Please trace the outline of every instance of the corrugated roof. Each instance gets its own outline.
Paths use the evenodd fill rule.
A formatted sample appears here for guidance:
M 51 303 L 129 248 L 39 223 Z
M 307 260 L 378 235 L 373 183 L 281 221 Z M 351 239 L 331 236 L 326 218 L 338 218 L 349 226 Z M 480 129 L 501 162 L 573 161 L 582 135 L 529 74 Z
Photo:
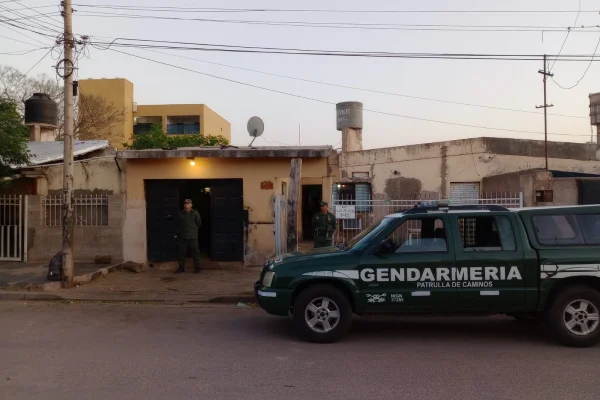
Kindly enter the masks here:
M 49 141 L 45 142 L 28 142 L 28 149 L 30 152 L 30 166 L 40 165 L 63 160 L 64 154 L 64 143 L 57 141 Z M 74 157 L 76 157 L 87 154 L 91 152 L 104 149 L 109 147 L 109 142 L 106 140 L 90 140 L 86 141 L 73 141 Z M 14 168 L 27 167 L 24 165 L 22 166 L 11 166 Z

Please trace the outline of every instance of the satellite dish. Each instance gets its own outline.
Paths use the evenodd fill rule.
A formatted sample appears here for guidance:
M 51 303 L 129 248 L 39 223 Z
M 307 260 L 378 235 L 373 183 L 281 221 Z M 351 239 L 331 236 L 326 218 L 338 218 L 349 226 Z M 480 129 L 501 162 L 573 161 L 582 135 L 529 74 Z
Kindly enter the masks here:
M 264 131 L 264 124 L 261 118 L 257 117 L 258 116 L 254 116 L 249 119 L 249 120 L 247 124 L 247 129 L 249 133 L 250 136 L 254 138 L 261 136 Z
M 247 128 L 249 135 L 253 138 L 249 146 L 250 148 L 257 137 L 261 136 L 264 131 L 264 123 L 261 118 L 257 117 L 258 116 L 254 116 L 249 119 L 247 124 Z

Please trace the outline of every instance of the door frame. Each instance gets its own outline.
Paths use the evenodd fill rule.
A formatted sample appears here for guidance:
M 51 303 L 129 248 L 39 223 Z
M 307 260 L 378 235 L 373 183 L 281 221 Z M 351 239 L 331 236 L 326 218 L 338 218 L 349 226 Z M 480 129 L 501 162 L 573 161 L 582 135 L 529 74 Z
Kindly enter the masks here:
M 380 233 L 363 252 L 359 260 L 359 282 L 362 300 L 368 312 L 409 311 L 419 312 L 433 309 L 440 310 L 440 303 L 445 310 L 453 307 L 456 290 L 452 286 L 452 282 L 448 282 L 448 286 L 420 288 L 416 282 L 407 280 L 410 267 L 420 269 L 420 276 L 427 267 L 437 276 L 437 268 L 446 268 L 451 269 L 454 265 L 455 256 L 453 243 L 454 239 L 447 228 L 449 219 L 446 213 L 438 214 L 417 214 L 404 216 Z M 382 255 L 375 254 L 381 243 L 399 227 L 407 221 L 424 219 L 442 220 L 446 234 L 447 251 L 441 251 L 406 253 L 397 253 Z M 394 268 L 403 270 L 403 280 L 398 280 L 391 284 L 390 272 L 380 277 L 378 269 L 388 270 Z M 376 303 L 369 302 L 373 295 L 377 295 L 381 298 L 383 294 L 386 302 Z M 366 282 L 361 278 L 367 277 L 368 269 L 373 269 L 374 280 Z M 383 276 L 385 284 L 382 286 L 376 281 Z M 445 296 L 441 300 L 440 296 Z

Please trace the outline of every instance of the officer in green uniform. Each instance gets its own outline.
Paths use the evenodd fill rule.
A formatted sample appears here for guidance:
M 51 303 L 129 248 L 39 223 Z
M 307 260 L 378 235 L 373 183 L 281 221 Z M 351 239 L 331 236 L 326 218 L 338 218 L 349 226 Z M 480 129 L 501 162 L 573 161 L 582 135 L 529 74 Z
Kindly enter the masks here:
M 320 212 L 314 215 L 312 222 L 313 233 L 314 235 L 314 248 L 327 247 L 332 246 L 332 237 L 335 232 L 337 225 L 336 217 L 328 211 L 328 202 L 321 202 L 320 208 Z
M 178 244 L 179 266 L 175 273 L 183 273 L 184 269 L 187 251 L 189 249 L 193 258 L 194 266 L 194 272 L 196 273 L 200 272 L 200 264 L 198 240 L 198 231 L 201 226 L 201 218 L 198 212 L 192 208 L 192 201 L 189 199 L 184 199 L 184 208 L 180 213 L 178 217 L 178 230 L 177 234 Z

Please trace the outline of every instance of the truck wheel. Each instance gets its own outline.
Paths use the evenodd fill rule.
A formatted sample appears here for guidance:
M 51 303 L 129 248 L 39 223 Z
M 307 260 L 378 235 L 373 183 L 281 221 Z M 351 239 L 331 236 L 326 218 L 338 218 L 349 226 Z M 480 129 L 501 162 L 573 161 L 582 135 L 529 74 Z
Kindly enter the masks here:
M 348 331 L 350 327 L 352 319 L 352 307 L 346 296 L 340 290 L 330 285 L 321 284 L 309 287 L 301 292 L 294 303 L 293 310 L 293 318 L 297 329 L 302 337 L 311 342 L 320 343 L 329 343 L 334 342 L 342 338 Z
M 553 302 L 548 315 L 548 322 L 556 339 L 561 343 L 568 346 L 577 347 L 589 347 L 594 345 L 600 341 L 600 294 L 598 291 L 586 286 L 576 286 L 567 289 L 558 294 Z

